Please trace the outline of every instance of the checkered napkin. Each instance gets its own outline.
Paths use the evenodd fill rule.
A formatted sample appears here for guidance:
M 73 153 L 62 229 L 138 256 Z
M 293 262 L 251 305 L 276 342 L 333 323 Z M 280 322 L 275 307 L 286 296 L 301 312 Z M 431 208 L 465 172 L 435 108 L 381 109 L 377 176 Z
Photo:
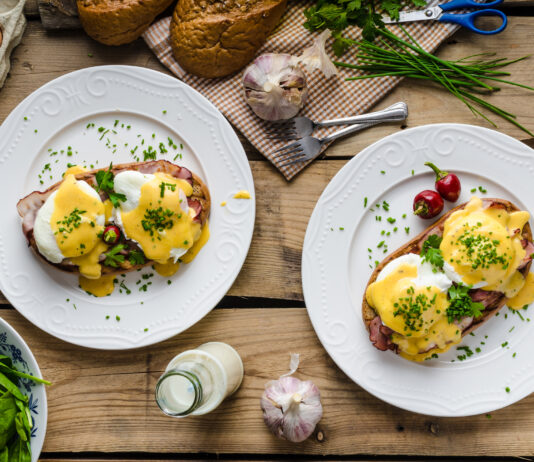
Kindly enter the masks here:
M 288 181 L 305 167 L 308 163 L 299 163 L 287 166 L 280 166 L 283 158 L 274 158 L 274 152 L 288 142 L 267 139 L 265 128 L 269 124 L 256 117 L 244 100 L 241 83 L 243 71 L 228 77 L 216 79 L 205 79 L 186 73 L 178 64 L 173 56 L 169 38 L 171 17 L 166 17 L 153 24 L 142 36 L 161 62 L 179 78 L 197 90 L 210 100 L 249 140 L 254 146 L 278 168 Z M 309 95 L 307 104 L 299 114 L 318 121 L 361 114 L 367 111 L 401 81 L 398 77 L 384 77 L 353 81 L 344 81 L 345 77 L 357 75 L 357 71 L 340 67 L 340 75 L 327 80 L 318 69 L 308 76 Z M 310 2 L 300 1 L 292 1 L 289 6 L 279 26 L 260 49 L 258 55 L 271 52 L 299 55 L 305 47 L 310 46 L 317 33 L 311 33 L 303 27 L 304 18 L 303 11 Z M 432 51 L 456 30 L 456 26 L 448 25 L 432 21 L 408 24 L 406 28 L 425 50 Z M 360 29 L 353 27 L 346 31 L 347 37 L 357 40 L 361 38 Z M 331 127 L 317 130 L 313 136 L 322 137 L 342 127 Z M 356 49 L 352 48 L 340 59 L 349 63 L 356 63 L 354 56 Z M 390 29 L 401 36 L 402 32 L 395 26 Z M 433 6 L 438 1 L 431 1 L 428 6 Z M 328 41 L 327 50 L 331 49 Z

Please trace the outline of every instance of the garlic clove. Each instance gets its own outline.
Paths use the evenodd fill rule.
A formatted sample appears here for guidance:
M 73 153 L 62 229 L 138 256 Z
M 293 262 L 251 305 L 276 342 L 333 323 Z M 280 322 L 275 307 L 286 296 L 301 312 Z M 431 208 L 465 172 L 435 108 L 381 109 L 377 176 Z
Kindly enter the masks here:
M 326 52 L 326 41 L 331 35 L 330 30 L 324 30 L 314 41 L 312 45 L 304 50 L 301 56 L 297 57 L 296 60 L 305 66 L 308 71 L 312 71 L 318 69 L 322 71 L 326 78 L 329 78 L 334 75 L 338 75 L 338 69 L 331 61 Z
M 313 432 L 322 415 L 323 411 L 320 399 L 320 393 L 317 387 L 310 381 L 302 381 L 293 377 L 283 376 L 276 380 L 268 383 L 260 402 L 263 413 L 264 421 L 273 434 L 293 442 L 301 442 L 308 438 Z M 298 365 L 298 354 L 296 360 L 292 354 L 291 367 L 292 371 Z

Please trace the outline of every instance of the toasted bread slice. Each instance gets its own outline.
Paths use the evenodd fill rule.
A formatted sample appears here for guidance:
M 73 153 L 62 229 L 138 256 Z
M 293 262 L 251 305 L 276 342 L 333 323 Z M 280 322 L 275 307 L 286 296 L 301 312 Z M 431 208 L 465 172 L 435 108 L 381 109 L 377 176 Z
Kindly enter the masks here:
M 367 284 L 366 289 L 371 283 L 375 282 L 382 269 L 390 262 L 403 255 L 411 253 L 420 254 L 423 243 L 430 235 L 436 234 L 441 236 L 443 232 L 445 222 L 452 213 L 465 207 L 468 203 L 464 203 L 454 208 L 445 214 L 429 227 L 410 241 L 385 258 L 374 270 Z M 479 327 L 498 312 L 506 303 L 508 299 L 503 293 L 498 297 L 496 297 L 479 318 L 474 319 L 473 323 L 461 332 L 463 337 Z M 486 198 L 482 200 L 483 204 L 489 207 L 496 207 L 504 209 L 508 212 L 520 211 L 519 208 L 509 201 L 502 199 Z M 376 311 L 367 303 L 364 291 L 362 306 L 362 315 L 364 323 L 369 333 L 371 322 L 377 315 Z M 530 224 L 527 222 L 523 228 L 522 233 L 522 238 L 532 243 L 532 234 Z M 532 262 L 530 261 L 520 270 L 525 277 L 529 272 Z
M 132 170 L 147 174 L 161 172 L 187 181 L 193 186 L 193 194 L 187 199 L 198 213 L 195 219 L 203 226 L 209 215 L 211 203 L 208 189 L 204 182 L 196 175 L 192 173 L 187 169 L 163 160 L 152 161 L 121 164 L 114 165 L 111 170 L 114 175 L 124 171 Z M 17 205 L 17 210 L 22 219 L 22 228 L 29 245 L 40 258 L 47 263 L 61 270 L 79 275 L 78 267 L 66 259 L 57 264 L 49 262 L 38 250 L 33 231 L 33 226 L 38 212 L 49 196 L 60 187 L 62 180 L 42 192 L 34 191 L 19 201 Z M 146 259 L 145 264 L 133 265 L 126 258 L 119 268 L 113 268 L 102 264 L 102 275 L 120 274 L 138 269 L 153 264 L 152 260 Z M 74 175 L 76 179 L 85 181 L 92 186 L 96 186 L 96 172 L 108 169 L 96 169 Z M 141 250 L 133 241 L 125 240 L 128 250 Z M 107 199 L 107 193 L 100 192 L 102 200 Z

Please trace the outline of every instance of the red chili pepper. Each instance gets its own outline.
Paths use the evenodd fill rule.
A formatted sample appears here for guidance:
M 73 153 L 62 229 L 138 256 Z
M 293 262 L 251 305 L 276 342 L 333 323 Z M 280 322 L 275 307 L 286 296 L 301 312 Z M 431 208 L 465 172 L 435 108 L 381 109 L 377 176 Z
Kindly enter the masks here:
M 430 190 L 424 190 L 415 196 L 414 200 L 413 205 L 414 214 L 424 219 L 432 218 L 438 215 L 443 209 L 444 204 L 443 200 L 437 192 Z
M 461 191 L 461 186 L 459 178 L 454 174 L 449 173 L 441 170 L 431 162 L 426 162 L 425 165 L 430 167 L 436 173 L 436 177 L 435 188 L 444 199 L 448 201 L 453 202 L 457 201 L 460 195 Z
M 117 244 L 121 236 L 121 234 L 120 230 L 117 226 L 113 225 L 108 225 L 110 226 L 106 226 L 103 232 L 102 237 L 103 241 L 107 243 L 112 245 Z

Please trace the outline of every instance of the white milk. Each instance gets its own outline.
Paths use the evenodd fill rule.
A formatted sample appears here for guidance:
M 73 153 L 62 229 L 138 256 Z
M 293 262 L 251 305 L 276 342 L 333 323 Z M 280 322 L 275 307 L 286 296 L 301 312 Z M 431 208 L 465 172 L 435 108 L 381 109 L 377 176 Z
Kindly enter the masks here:
M 202 415 L 210 412 L 220 405 L 223 400 L 238 389 L 243 379 L 243 363 L 238 353 L 230 346 L 221 342 L 211 342 L 202 345 L 195 349 L 186 351 L 176 356 L 168 365 L 166 371 L 159 380 L 156 389 L 156 401 L 164 413 L 176 417 L 183 417 L 189 415 Z

